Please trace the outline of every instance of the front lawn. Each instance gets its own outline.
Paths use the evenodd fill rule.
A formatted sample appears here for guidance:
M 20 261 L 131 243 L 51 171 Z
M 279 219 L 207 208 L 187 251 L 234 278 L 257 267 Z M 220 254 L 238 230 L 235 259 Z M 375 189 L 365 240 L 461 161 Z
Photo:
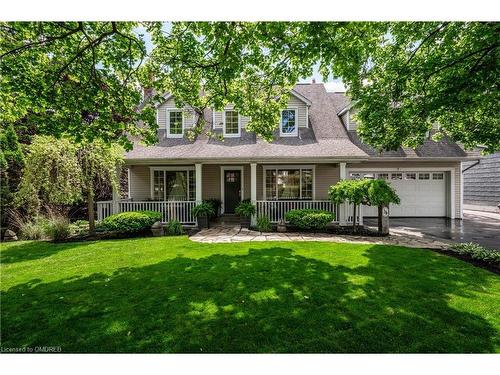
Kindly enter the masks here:
M 391 246 L 313 242 L 253 242 L 222 244 L 200 244 L 183 237 L 162 237 L 80 243 L 54 244 L 43 242 L 1 244 L 1 347 L 61 346 L 62 352 L 417 352 L 500 352 L 500 278 L 494 274 L 456 259 L 425 250 Z

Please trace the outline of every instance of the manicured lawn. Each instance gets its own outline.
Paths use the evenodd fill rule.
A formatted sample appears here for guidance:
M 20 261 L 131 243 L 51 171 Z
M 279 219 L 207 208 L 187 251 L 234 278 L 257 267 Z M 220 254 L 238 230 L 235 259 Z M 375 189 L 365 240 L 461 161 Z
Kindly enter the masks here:
M 497 275 L 455 259 L 424 250 L 389 246 L 295 242 L 251 242 L 232 244 L 198 244 L 184 237 L 171 238 L 165 237 L 78 243 L 58 244 L 27 242 L 1 245 L 1 343 L 2 347 L 39 346 L 60 346 L 63 352 L 428 352 L 494 352 L 500 350 L 500 279 Z

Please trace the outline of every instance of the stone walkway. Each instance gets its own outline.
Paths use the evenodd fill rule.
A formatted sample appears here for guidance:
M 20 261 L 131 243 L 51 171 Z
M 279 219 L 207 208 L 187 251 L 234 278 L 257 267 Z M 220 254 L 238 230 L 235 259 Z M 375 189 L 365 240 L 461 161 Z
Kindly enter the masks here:
M 326 241 L 344 243 L 363 243 L 380 244 L 399 245 L 409 247 L 422 248 L 447 249 L 452 242 L 430 236 L 421 236 L 402 230 L 391 230 L 391 235 L 387 237 L 377 237 L 355 236 L 339 235 L 324 233 L 275 233 L 277 232 L 267 233 L 254 231 L 244 228 L 240 228 L 238 224 L 234 226 L 229 226 L 212 228 L 203 230 L 190 237 L 192 241 L 207 243 L 226 243 L 250 241 Z

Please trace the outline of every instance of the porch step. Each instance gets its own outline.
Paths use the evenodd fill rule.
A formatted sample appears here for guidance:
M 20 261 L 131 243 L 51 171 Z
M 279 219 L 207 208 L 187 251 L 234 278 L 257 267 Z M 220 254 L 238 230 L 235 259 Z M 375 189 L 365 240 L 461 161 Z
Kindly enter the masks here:
M 210 224 L 212 226 L 216 226 L 220 225 L 221 226 L 225 226 L 229 225 L 230 226 L 239 225 L 240 223 L 240 219 L 238 215 L 230 214 L 224 214 L 219 217 L 213 220 Z

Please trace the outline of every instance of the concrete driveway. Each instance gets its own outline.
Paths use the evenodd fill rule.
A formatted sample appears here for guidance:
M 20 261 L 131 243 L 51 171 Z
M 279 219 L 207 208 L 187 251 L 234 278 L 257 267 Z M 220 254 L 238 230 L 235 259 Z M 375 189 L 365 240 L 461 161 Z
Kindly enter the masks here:
M 418 236 L 439 238 L 459 242 L 474 242 L 480 244 L 485 247 L 500 250 L 500 214 L 487 212 L 471 211 L 464 210 L 464 220 L 454 220 L 443 218 L 394 218 L 390 219 L 390 223 L 391 231 L 400 233 L 403 232 Z M 377 226 L 377 218 L 364 218 L 364 224 L 368 226 Z

